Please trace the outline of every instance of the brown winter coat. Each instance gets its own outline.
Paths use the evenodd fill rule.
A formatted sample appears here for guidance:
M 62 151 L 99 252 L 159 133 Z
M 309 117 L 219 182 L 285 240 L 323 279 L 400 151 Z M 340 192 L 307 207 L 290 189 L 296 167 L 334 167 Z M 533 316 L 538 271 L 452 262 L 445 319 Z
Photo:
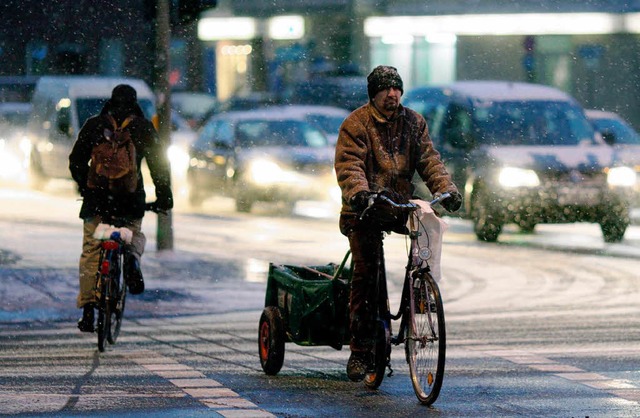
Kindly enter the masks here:
M 434 148 L 425 119 L 416 112 L 401 105 L 392 120 L 387 120 L 370 102 L 351 113 L 342 124 L 336 145 L 335 168 L 337 179 L 342 191 L 342 215 L 354 215 L 348 201 L 357 193 L 363 191 L 393 190 L 408 199 L 412 197 L 414 188 L 411 182 L 414 172 L 418 173 L 432 193 L 458 191 L 440 158 L 440 154 Z

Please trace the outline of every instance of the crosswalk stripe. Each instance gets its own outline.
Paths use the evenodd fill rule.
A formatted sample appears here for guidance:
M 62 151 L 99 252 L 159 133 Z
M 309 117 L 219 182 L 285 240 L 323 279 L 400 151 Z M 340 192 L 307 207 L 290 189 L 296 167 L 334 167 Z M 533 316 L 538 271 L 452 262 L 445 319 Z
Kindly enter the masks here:
M 220 415 L 231 418 L 237 417 L 276 418 L 273 414 L 261 409 L 257 405 L 242 397 L 234 391 L 225 387 L 220 383 L 212 379 L 207 378 L 200 372 L 171 358 L 149 350 L 140 350 L 122 354 L 126 357 L 149 371 L 161 377 L 165 378 L 172 384 L 207 407 L 215 410 Z

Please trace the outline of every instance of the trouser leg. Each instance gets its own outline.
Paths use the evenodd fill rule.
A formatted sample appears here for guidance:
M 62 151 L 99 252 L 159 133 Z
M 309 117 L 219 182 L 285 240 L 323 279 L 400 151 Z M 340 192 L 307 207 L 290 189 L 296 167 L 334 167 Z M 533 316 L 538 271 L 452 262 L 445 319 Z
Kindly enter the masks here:
M 380 232 L 372 231 L 354 230 L 349 235 L 349 241 L 352 254 L 353 267 L 350 297 L 350 328 L 352 335 L 350 346 L 352 351 L 367 351 L 372 349 L 375 341 L 374 337 L 376 306 L 375 294 L 378 263 L 378 254 L 382 249 L 381 242 L 382 238 Z
M 96 276 L 98 268 L 100 248 L 100 241 L 93 238 L 94 231 L 100 222 L 100 217 L 92 217 L 84 220 L 83 231 L 83 238 L 82 251 L 79 262 L 79 292 L 77 298 L 77 307 L 81 308 L 88 303 L 96 303 L 95 292 Z
M 135 219 L 130 221 L 130 222 L 126 227 L 133 231 L 133 236 L 131 244 L 127 248 L 130 254 L 134 255 L 136 258 L 140 259 L 145 249 L 146 241 L 146 237 L 141 229 L 142 219 Z

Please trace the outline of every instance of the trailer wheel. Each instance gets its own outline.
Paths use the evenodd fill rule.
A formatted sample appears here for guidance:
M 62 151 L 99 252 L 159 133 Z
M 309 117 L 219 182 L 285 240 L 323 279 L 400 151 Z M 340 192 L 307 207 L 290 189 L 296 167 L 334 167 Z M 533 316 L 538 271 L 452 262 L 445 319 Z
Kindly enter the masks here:
M 283 364 L 285 347 L 285 335 L 282 317 L 278 308 L 274 306 L 269 306 L 264 309 L 260 319 L 259 328 L 259 340 L 258 338 L 260 360 L 262 368 L 267 375 L 276 375 L 280 370 Z

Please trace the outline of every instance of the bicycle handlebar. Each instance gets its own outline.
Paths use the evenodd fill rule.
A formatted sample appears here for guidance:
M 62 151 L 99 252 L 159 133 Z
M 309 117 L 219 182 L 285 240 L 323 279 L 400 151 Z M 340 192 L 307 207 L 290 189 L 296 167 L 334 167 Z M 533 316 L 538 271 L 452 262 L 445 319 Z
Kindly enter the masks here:
M 164 215 L 168 214 L 168 210 L 164 210 L 159 208 L 156 203 L 157 202 L 147 202 L 145 205 L 145 210 L 153 212 L 157 214 L 164 214 Z
M 370 196 L 368 200 L 368 204 L 366 208 L 361 212 L 360 219 L 362 220 L 367 211 L 375 204 L 376 200 L 381 200 L 386 202 L 393 207 L 410 211 L 416 210 L 419 207 L 414 203 L 410 202 L 404 203 L 399 203 L 395 202 L 387 196 L 379 193 L 375 193 Z M 437 193 L 433 197 L 435 198 L 428 202 L 432 206 L 439 203 L 444 200 L 450 197 L 452 195 L 448 192 L 441 194 Z

